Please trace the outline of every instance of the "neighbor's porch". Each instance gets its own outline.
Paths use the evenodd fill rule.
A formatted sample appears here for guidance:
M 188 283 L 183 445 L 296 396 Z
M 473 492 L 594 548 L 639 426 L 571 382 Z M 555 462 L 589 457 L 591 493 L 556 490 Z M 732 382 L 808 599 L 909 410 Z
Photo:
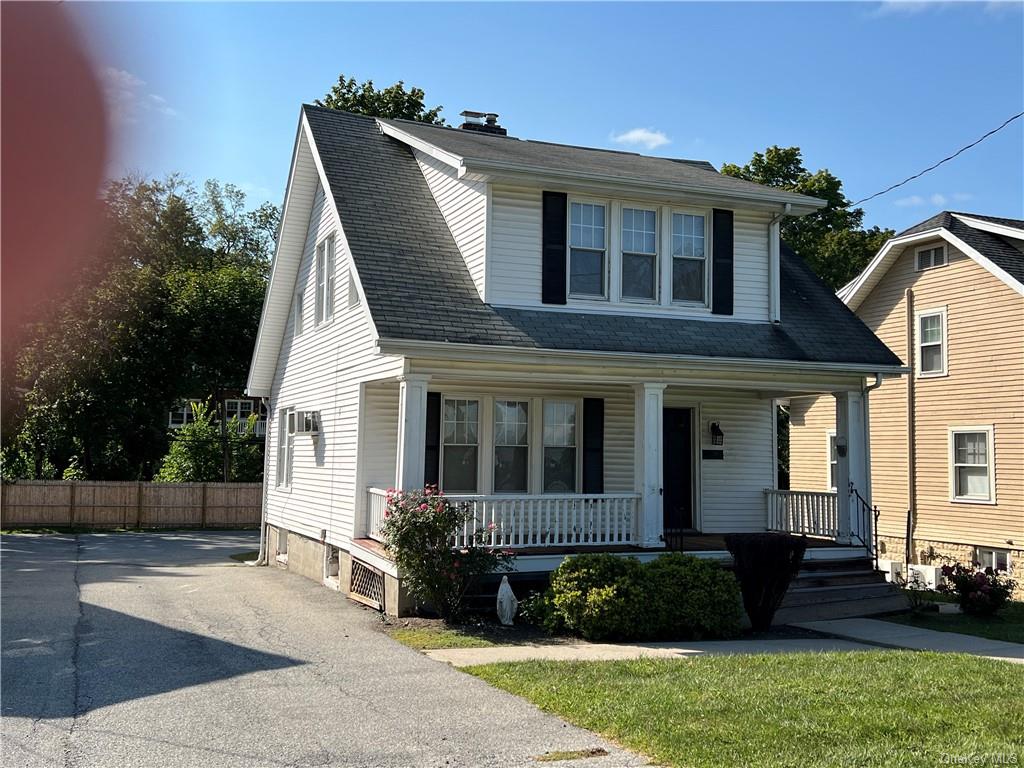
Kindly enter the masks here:
M 565 381 L 533 376 L 462 376 L 436 373 L 408 373 L 399 379 L 367 382 L 362 387 L 359 457 L 356 536 L 380 541 L 388 487 L 411 488 L 437 483 L 451 500 L 469 506 L 475 523 L 454 535 L 464 545 L 481 529 L 488 544 L 525 555 L 596 551 L 724 553 L 724 534 L 735 531 L 782 531 L 808 535 L 815 549 L 870 545 L 872 522 L 852 493 L 776 490 L 776 399 L 810 389 L 835 394 L 842 454 L 834 470 L 840 488 L 865 488 L 868 466 L 864 428 L 866 404 L 859 379 L 810 380 L 736 377 L 713 383 L 619 380 L 605 374 L 600 379 Z

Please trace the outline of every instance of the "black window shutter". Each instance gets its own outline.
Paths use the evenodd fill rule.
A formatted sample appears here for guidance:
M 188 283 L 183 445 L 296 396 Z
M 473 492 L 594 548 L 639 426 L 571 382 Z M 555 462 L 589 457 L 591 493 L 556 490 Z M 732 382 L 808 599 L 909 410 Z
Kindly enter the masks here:
M 427 392 L 426 420 L 424 481 L 424 485 L 438 485 L 439 481 L 441 418 L 441 394 L 436 392 Z
M 542 302 L 546 304 L 566 304 L 566 270 L 567 195 L 563 193 L 543 191 L 542 201 Z
M 582 489 L 584 493 L 592 493 L 599 494 L 604 492 L 603 472 L 604 468 L 603 457 L 604 433 L 604 409 L 605 401 L 600 398 L 584 398 L 583 403 L 583 436 Z
M 734 216 L 732 210 L 713 209 L 712 298 L 712 314 L 732 315 L 734 300 L 734 270 L 733 261 L 734 243 L 733 222 Z

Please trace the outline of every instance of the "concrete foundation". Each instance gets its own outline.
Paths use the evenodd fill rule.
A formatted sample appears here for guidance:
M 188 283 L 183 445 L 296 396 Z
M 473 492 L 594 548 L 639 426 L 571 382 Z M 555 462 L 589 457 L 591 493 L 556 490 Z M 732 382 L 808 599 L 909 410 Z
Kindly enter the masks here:
M 923 539 L 914 539 L 914 550 L 911 554 L 910 562 L 914 564 L 927 565 L 939 565 L 957 563 L 971 565 L 975 556 L 976 545 L 962 542 L 951 542 Z M 906 550 L 906 540 L 902 537 L 879 535 L 879 556 L 885 559 L 905 562 Z M 1012 571 L 1011 576 L 1017 583 L 1013 599 L 1024 600 L 1024 548 L 1001 547 L 1009 552 Z

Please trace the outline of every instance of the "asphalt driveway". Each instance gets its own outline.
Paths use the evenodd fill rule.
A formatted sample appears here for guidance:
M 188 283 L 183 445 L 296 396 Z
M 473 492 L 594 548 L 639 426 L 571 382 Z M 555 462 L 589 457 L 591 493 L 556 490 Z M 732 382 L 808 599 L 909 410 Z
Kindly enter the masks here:
M 613 754 L 572 764 L 597 766 L 642 765 L 645 761 L 462 673 L 393 642 L 377 630 L 377 615 L 322 587 L 274 568 L 253 568 L 231 561 L 229 554 L 257 548 L 257 538 L 249 533 L 94 534 L 77 536 L 6 536 L 2 543 L 2 765 L 14 767 L 190 766 L 489 766 L 536 765 L 533 758 L 546 752 L 603 746 Z

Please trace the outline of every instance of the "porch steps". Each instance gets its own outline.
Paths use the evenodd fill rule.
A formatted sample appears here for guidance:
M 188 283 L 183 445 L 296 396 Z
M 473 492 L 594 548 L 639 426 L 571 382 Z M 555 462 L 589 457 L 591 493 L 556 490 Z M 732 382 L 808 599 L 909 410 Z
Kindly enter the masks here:
M 790 588 L 774 619 L 774 624 L 789 624 L 797 622 L 866 616 L 903 611 L 909 607 L 906 596 L 894 585 L 887 582 L 882 574 L 874 570 L 872 561 L 866 557 L 826 561 L 806 561 Z

